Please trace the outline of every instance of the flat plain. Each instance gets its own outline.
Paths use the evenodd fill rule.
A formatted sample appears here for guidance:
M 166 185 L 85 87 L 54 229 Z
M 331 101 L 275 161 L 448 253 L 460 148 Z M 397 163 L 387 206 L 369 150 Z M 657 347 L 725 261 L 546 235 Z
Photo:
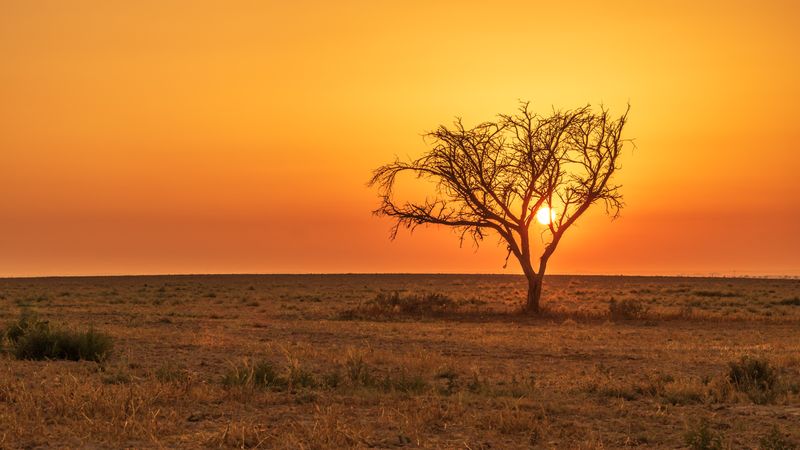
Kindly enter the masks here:
M 526 295 L 523 277 L 507 275 L 222 275 L 0 279 L 0 322 L 4 330 L 24 314 L 34 314 L 42 324 L 74 330 L 94 329 L 111 337 L 114 349 L 102 362 L 16 359 L 12 341 L 4 337 L 0 357 L 0 448 L 426 448 L 504 449 L 519 448 L 789 448 L 800 443 L 800 280 L 782 279 L 553 276 L 546 278 L 543 315 L 531 318 L 516 311 Z

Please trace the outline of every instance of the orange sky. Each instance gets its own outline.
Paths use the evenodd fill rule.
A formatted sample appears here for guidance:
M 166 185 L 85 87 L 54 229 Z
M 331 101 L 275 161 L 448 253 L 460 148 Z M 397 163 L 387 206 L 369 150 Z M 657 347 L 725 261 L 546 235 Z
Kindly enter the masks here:
M 389 221 L 369 215 L 377 205 L 376 193 L 364 186 L 373 168 L 398 156 L 417 156 L 426 149 L 419 134 L 459 115 L 471 124 L 517 107 L 517 99 L 530 99 L 538 111 L 603 102 L 619 113 L 629 100 L 632 106 L 627 136 L 636 138 L 638 150 L 626 153 L 619 177 L 628 206 L 614 223 L 599 213 L 591 214 L 568 233 L 549 266 L 550 273 L 800 275 L 800 159 L 797 144 L 800 140 L 800 8 L 796 2 L 612 2 L 576 1 L 561 9 L 555 2 L 401 2 L 33 1 L 3 1 L 0 18 L 0 276 L 76 274 L 256 272 L 519 272 L 517 265 L 502 270 L 504 251 L 489 241 L 479 250 L 460 248 L 450 230 L 430 228 L 388 241 Z

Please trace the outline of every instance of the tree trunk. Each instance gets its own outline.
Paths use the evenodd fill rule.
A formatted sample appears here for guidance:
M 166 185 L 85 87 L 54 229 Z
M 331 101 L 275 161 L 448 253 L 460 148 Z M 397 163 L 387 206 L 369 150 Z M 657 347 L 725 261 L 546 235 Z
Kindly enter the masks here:
M 540 308 L 539 304 L 541 296 L 543 279 L 543 273 L 538 273 L 527 275 L 528 283 L 528 291 L 527 300 L 525 308 L 525 311 L 531 314 L 537 314 L 540 312 Z

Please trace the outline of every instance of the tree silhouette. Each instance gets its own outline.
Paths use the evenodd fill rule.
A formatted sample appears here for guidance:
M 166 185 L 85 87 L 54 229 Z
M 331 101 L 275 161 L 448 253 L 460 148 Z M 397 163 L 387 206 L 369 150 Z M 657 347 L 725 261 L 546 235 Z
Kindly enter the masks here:
M 401 227 L 411 229 L 424 224 L 444 225 L 458 229 L 461 241 L 468 237 L 477 245 L 491 232 L 497 233 L 509 251 L 505 262 L 512 254 L 517 258 L 528 281 L 528 292 L 525 310 L 538 314 L 543 280 L 547 265 L 565 233 L 588 208 L 595 204 L 603 204 L 608 214 L 617 217 L 623 204 L 619 185 L 613 184 L 612 176 L 619 168 L 619 159 L 625 140 L 622 135 L 630 107 L 617 119 L 611 118 L 607 109 L 601 106 L 597 113 L 589 105 L 574 110 L 554 111 L 547 117 L 533 113 L 525 101 L 513 115 L 499 115 L 496 121 L 482 123 L 472 128 L 466 128 L 459 117 L 450 128 L 442 126 L 425 135 L 433 147 L 421 158 L 406 162 L 398 159 L 375 170 L 368 185 L 378 187 L 382 204 L 373 213 L 396 219 L 390 234 L 393 240 Z M 435 182 L 435 196 L 419 203 L 395 201 L 394 190 L 398 175 L 406 172 Z M 540 247 L 537 268 L 532 262 L 534 247 Z M 546 224 L 535 223 L 537 214 Z M 540 244 L 531 235 L 539 236 Z

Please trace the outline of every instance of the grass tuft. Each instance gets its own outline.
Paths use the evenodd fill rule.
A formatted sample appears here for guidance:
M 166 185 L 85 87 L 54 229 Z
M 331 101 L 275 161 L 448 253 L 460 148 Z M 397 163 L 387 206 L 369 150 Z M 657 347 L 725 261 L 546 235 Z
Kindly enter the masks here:
M 773 425 L 770 433 L 762 437 L 759 442 L 761 450 L 794 450 L 798 448 L 797 444 L 790 440 L 777 426 Z
M 229 372 L 224 375 L 222 382 L 224 386 L 229 387 L 239 386 L 266 389 L 282 390 L 286 388 L 289 383 L 288 379 L 280 375 L 278 371 L 271 362 L 262 360 L 258 361 L 245 360 L 241 365 L 233 367 Z
M 794 297 L 792 298 L 786 298 L 786 299 L 775 302 L 775 304 L 780 305 L 796 306 L 800 306 L 800 297 Z
M 712 430 L 709 422 L 707 419 L 703 419 L 688 429 L 684 436 L 684 442 L 688 448 L 695 450 L 720 450 L 723 448 L 721 436 Z
M 174 364 L 174 363 L 169 362 L 157 368 L 154 374 L 156 379 L 163 383 L 178 383 L 187 382 L 190 377 L 189 372 L 183 367 Z
M 612 320 L 631 320 L 640 319 L 644 317 L 648 310 L 648 309 L 642 302 L 627 299 L 619 301 L 611 299 L 609 303 L 609 314 Z
M 98 332 L 91 328 L 85 331 L 77 331 L 54 328 L 46 321 L 39 320 L 35 314 L 28 312 L 24 312 L 18 321 L 10 324 L 6 330 L 6 335 L 12 344 L 12 352 L 17 359 L 24 360 L 42 360 L 46 359 L 83 360 L 102 362 L 110 355 L 113 346 L 111 336 Z
M 756 358 L 747 356 L 743 356 L 739 361 L 729 363 L 728 379 L 736 389 L 747 394 L 754 403 L 761 404 L 771 403 L 778 394 L 778 377 L 777 370 L 771 366 L 768 360 L 764 358 Z

